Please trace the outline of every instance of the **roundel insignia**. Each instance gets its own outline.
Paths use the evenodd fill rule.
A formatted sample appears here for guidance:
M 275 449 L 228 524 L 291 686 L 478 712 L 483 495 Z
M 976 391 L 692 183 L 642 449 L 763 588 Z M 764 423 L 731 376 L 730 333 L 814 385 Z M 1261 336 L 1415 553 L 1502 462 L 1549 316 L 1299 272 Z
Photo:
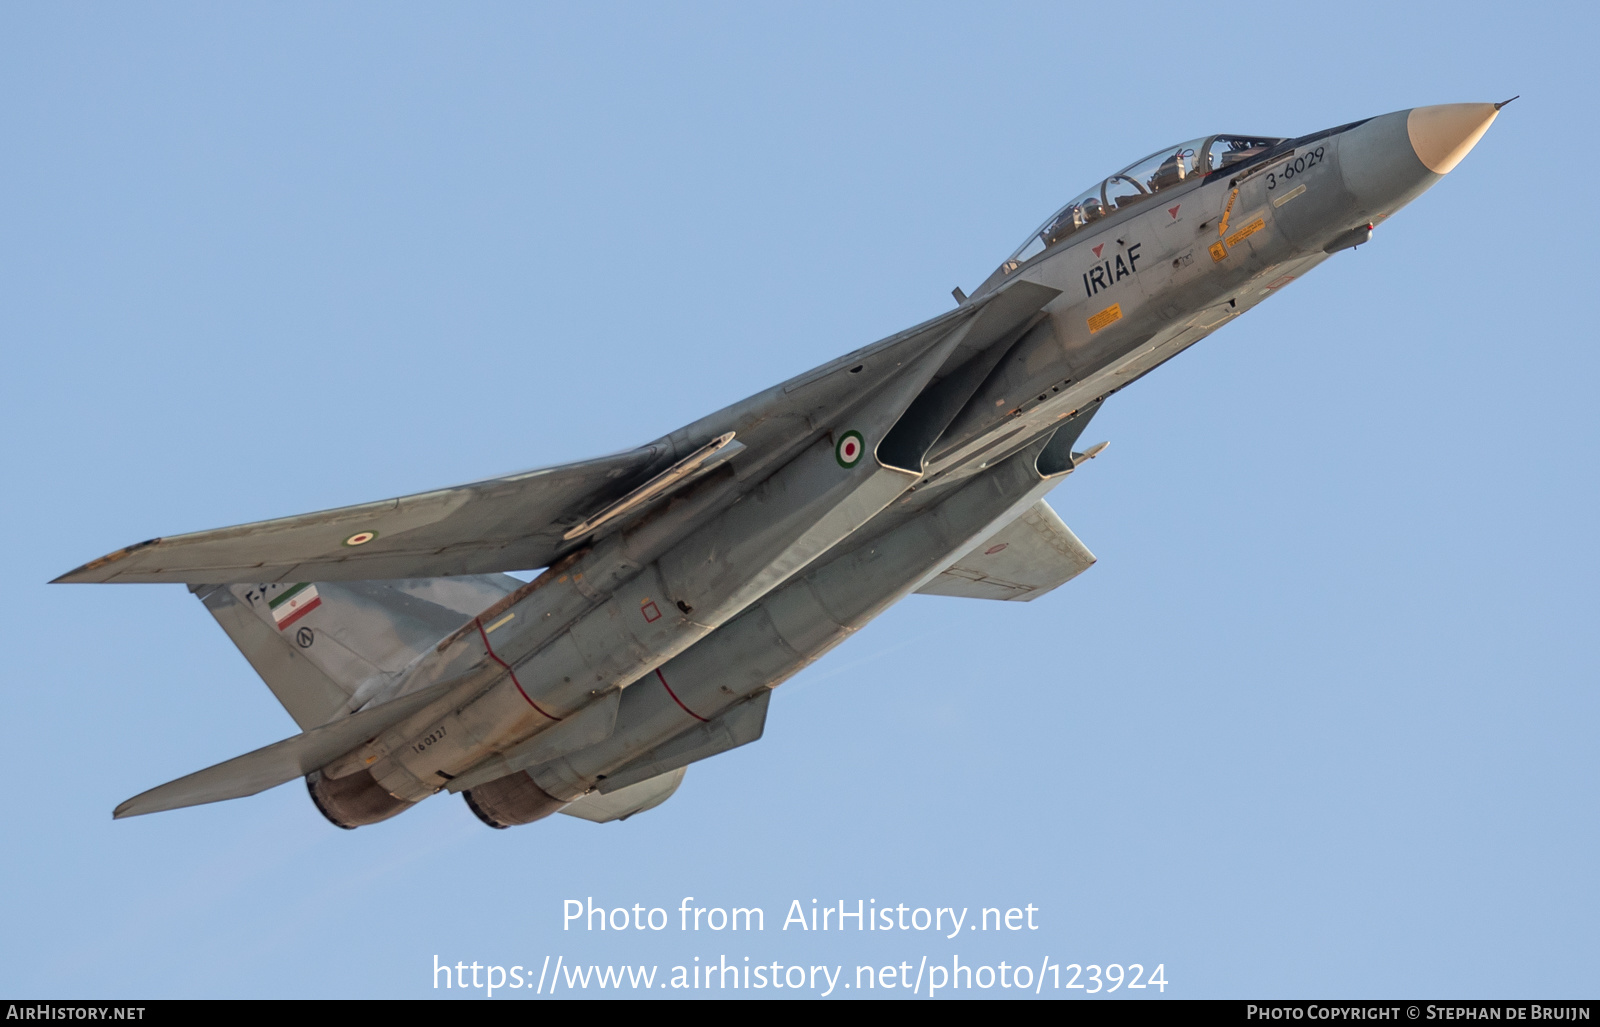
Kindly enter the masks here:
M 843 433 L 836 444 L 835 453 L 837 462 L 843 467 L 848 468 L 854 467 L 860 460 L 864 451 L 864 441 L 862 436 L 858 431 L 851 430 Z
M 362 531 L 348 537 L 343 544 L 346 546 L 359 546 L 368 543 L 377 537 L 378 533 L 374 531 Z

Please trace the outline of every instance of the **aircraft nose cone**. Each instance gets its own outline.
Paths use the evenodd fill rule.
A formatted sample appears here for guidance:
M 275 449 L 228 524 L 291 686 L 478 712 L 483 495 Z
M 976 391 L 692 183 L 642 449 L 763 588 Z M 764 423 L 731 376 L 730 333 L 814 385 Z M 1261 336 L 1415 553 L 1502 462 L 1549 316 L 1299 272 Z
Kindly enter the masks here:
M 1404 110 L 1371 118 L 1339 134 L 1337 148 L 1342 177 L 1351 201 L 1349 208 L 1340 212 L 1337 219 L 1347 222 L 1340 231 L 1362 222 L 1385 219 L 1420 195 L 1453 169 L 1481 138 L 1503 104 L 1482 103 L 1437 105 Z
M 1451 171 L 1479 141 L 1498 114 L 1498 106 L 1491 103 L 1461 103 L 1419 107 L 1409 111 L 1406 127 L 1410 143 L 1418 159 L 1432 172 L 1442 175 Z

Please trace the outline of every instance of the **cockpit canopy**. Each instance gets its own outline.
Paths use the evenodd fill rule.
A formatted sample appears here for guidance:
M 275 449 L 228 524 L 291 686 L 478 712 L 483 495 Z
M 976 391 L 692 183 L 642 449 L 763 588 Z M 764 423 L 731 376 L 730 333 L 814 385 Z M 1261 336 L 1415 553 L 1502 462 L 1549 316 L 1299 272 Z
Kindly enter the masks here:
M 1024 242 L 1000 268 L 1006 275 L 1039 253 L 1117 211 L 1148 200 L 1157 193 L 1251 159 L 1284 140 L 1276 138 L 1230 135 L 1215 135 L 1164 148 L 1114 174 L 1061 208 Z

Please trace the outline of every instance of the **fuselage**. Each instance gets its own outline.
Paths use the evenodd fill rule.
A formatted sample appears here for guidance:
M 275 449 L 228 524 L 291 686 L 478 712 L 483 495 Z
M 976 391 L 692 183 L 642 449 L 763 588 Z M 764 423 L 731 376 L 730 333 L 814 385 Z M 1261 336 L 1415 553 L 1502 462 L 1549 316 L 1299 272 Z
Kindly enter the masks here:
M 574 545 L 532 583 L 506 596 L 396 673 L 374 677 L 351 695 L 346 714 L 438 686 L 449 693 L 309 774 L 312 795 L 328 817 L 346 827 L 383 819 L 440 790 L 463 791 L 478 816 L 497 828 L 537 819 L 581 797 L 664 780 L 687 763 L 759 737 L 770 691 L 1035 504 L 1081 461 L 1071 446 L 1104 399 L 1352 245 L 1445 175 L 1486 130 L 1499 107 L 1465 103 L 1403 111 L 1293 139 L 1214 135 L 1159 151 L 1093 186 L 1050 218 L 956 310 L 751 398 L 660 440 L 661 451 L 681 454 L 738 437 L 741 451 L 615 530 L 584 536 L 589 520 L 568 533 Z M 619 816 L 660 801 L 677 783 L 668 786 L 616 810 Z
M 1368 232 L 1437 181 L 1494 117 L 1490 104 L 1400 112 L 1290 140 L 1212 137 L 1155 154 L 1145 165 L 1113 176 L 1057 215 L 982 285 L 969 304 L 1024 281 L 1059 293 L 1001 351 L 973 355 L 978 384 L 926 454 L 920 473 L 886 485 L 914 509 L 941 505 L 967 479 L 1005 467 L 1013 483 L 967 514 L 972 531 L 988 529 L 1050 477 L 1011 459 L 1048 433 L 1250 309 Z M 894 540 L 895 518 L 874 517 L 810 544 L 823 553 L 780 556 L 761 587 L 738 589 L 733 577 L 704 572 L 744 539 L 743 576 L 768 556 L 793 549 L 794 533 L 771 527 L 795 512 L 784 504 L 828 471 L 832 443 L 818 441 L 773 474 L 795 479 L 773 490 L 772 509 L 740 518 L 738 507 L 716 511 L 725 488 L 710 480 L 676 502 L 683 516 L 660 516 L 579 556 L 456 641 L 460 659 L 432 670 L 436 677 L 475 663 L 500 680 L 455 709 L 422 713 L 329 769 L 332 776 L 366 770 L 395 798 L 415 802 L 500 753 L 496 770 L 525 769 L 557 807 L 659 744 L 745 703 L 803 667 L 905 591 L 972 535 L 892 542 L 903 566 L 887 577 L 837 587 L 864 597 L 845 613 L 831 612 L 783 563 L 815 563 L 812 578 L 872 538 Z M 550 731 L 609 694 L 615 727 L 597 744 L 544 747 L 532 769 L 503 755 Z M 809 609 L 774 621 L 773 611 L 801 600 Z M 864 440 L 873 449 L 889 426 L 885 421 Z M 1226 155 L 1215 139 L 1234 139 Z
M 1482 104 L 1399 112 L 1293 139 L 1272 142 L 1248 157 L 1141 194 L 1118 175 L 1106 181 L 1104 215 L 1023 261 L 1009 260 L 972 296 L 975 300 L 1018 279 L 1057 288 L 1062 294 L 1045 308 L 1046 315 L 1004 360 L 941 439 L 927 467 L 927 481 L 974 473 L 1071 412 L 1113 393 L 1273 295 L 1345 246 L 1350 246 L 1440 179 L 1454 148 L 1428 134 L 1470 135 L 1469 148 L 1494 116 L 1494 105 Z M 1112 209 L 1112 192 L 1130 194 L 1133 201 Z

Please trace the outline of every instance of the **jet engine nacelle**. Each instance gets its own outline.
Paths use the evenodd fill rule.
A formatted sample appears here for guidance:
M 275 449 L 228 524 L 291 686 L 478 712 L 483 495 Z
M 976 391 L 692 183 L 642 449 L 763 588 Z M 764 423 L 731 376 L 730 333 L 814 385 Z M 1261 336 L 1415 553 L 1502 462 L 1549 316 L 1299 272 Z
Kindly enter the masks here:
M 331 822 L 344 829 L 352 829 L 386 820 L 410 808 L 414 803 L 394 797 L 373 778 L 369 771 L 364 769 L 338 779 L 326 776 L 320 771 L 315 771 L 306 777 L 309 794 L 318 810 Z
M 475 787 L 463 793 L 466 803 L 475 815 L 486 824 L 497 829 L 534 822 L 549 816 L 566 805 L 567 801 L 552 797 L 538 786 L 527 772 L 521 771 Z

